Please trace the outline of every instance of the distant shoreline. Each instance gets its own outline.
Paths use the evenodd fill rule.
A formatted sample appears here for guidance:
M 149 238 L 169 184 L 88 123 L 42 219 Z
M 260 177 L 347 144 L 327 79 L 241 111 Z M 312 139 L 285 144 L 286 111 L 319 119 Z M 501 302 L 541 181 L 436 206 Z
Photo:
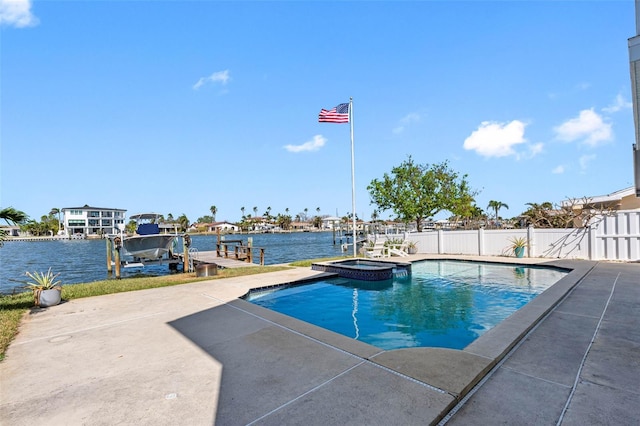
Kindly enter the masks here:
M 71 237 L 64 235 L 60 235 L 58 236 L 40 236 L 18 237 L 10 236 L 6 238 L 5 242 L 17 241 L 21 242 L 28 241 L 49 241 L 72 240 L 83 240 L 87 239 L 91 240 L 104 239 L 106 236 L 91 235 L 80 238 L 76 237 Z M 274 234 L 306 233 L 332 232 L 331 230 L 321 229 L 314 229 L 312 230 L 291 230 L 272 232 L 256 231 L 225 233 L 220 233 L 221 236 L 238 235 Z M 217 235 L 217 232 L 196 232 L 192 231 L 187 233 L 190 235 Z

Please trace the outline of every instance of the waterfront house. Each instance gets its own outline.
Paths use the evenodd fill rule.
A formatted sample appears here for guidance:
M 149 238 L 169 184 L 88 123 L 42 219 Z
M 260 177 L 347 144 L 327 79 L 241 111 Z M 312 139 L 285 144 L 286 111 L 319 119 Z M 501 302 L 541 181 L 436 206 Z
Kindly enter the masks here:
M 119 232 L 118 225 L 124 226 L 126 213 L 125 209 L 94 207 L 86 205 L 80 207 L 68 207 L 61 209 L 64 217 L 63 221 L 64 225 L 65 234 L 70 237 L 79 235 L 83 237 L 93 237 L 97 238 L 109 234 L 114 234 Z
M 194 224 L 198 231 L 211 232 L 211 233 L 215 232 L 219 229 L 221 233 L 235 233 L 240 231 L 240 227 L 234 224 L 224 221 L 219 222 L 207 223 L 202 223 Z
M 307 231 L 312 229 L 313 227 L 311 223 L 306 221 L 301 221 L 297 222 L 293 221 L 295 222 L 291 222 L 290 227 L 291 230 L 296 231 Z
M 562 206 L 571 207 L 575 210 L 586 210 L 590 209 L 601 210 L 631 210 L 640 209 L 640 198 L 636 196 L 635 187 L 629 187 L 609 194 L 590 197 L 586 197 L 582 199 L 572 200 L 567 200 L 562 202 Z
M 0 225 L 0 229 L 4 231 L 8 237 L 18 237 L 21 235 L 21 231 L 19 226 L 13 225 Z
M 322 218 L 322 229 L 327 230 L 334 230 L 332 229 L 339 230 L 340 228 L 341 220 L 343 220 L 339 217 L 335 216 L 328 216 Z

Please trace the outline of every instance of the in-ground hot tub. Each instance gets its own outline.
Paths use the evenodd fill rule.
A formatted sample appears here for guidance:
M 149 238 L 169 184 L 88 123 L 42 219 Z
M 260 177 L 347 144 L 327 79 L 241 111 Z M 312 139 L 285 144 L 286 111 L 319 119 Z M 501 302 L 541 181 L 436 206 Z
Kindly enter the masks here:
M 370 281 L 391 280 L 389 279 L 407 277 L 411 274 L 411 263 L 362 259 L 349 259 L 339 261 L 327 262 L 312 264 L 312 270 L 316 270 L 326 272 L 337 273 L 340 277 L 359 280 Z

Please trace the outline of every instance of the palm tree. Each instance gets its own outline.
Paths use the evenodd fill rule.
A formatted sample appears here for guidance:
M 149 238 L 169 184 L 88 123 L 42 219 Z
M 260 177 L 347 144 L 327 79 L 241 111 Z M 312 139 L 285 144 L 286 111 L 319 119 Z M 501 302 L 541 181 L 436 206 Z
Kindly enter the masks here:
M 254 214 L 254 217 L 257 217 L 258 207 L 256 206 L 254 206 L 252 210 L 253 210 Z
M 8 207 L 0 210 L 0 218 L 9 224 L 13 224 L 13 225 L 25 223 L 29 217 L 23 212 L 15 209 L 11 207 Z M 0 230 L 0 247 L 2 246 L 7 236 L 7 231 L 3 230 Z
M 242 217 L 243 221 L 245 217 L 245 207 L 243 207 L 245 206 L 241 207 Z
M 523 216 L 527 216 L 529 219 L 529 223 L 537 227 L 545 228 L 549 228 L 553 227 L 552 212 L 553 208 L 553 204 L 550 202 L 544 202 L 540 204 L 536 203 L 526 203 L 526 205 L 530 206 L 523 214 Z
M 10 224 L 19 224 L 24 222 L 29 218 L 24 212 L 16 210 L 12 207 L 8 207 L 0 210 L 0 219 L 1 219 Z
M 210 208 L 211 216 L 212 214 L 213 222 L 217 221 L 216 220 L 215 217 L 217 213 L 217 207 L 214 205 L 213 204 Z
M 308 212 L 308 208 L 305 207 L 303 211 L 304 211 L 304 216 L 305 222 L 308 218 L 307 213 Z
M 498 214 L 500 209 L 504 207 L 504 208 L 508 209 L 510 207 L 506 204 L 499 201 L 491 200 L 490 201 L 487 208 L 489 209 L 493 209 L 495 213 L 495 219 L 497 223 L 499 217 Z
M 180 216 L 179 216 L 177 220 L 180 225 L 180 228 L 184 231 L 186 231 L 188 229 L 189 225 L 189 221 L 186 215 L 184 213 Z
M 56 207 L 52 208 L 49 214 L 53 216 L 56 215 L 58 215 L 58 233 L 60 232 L 61 226 L 61 218 L 60 216 L 61 212 L 59 208 L 54 208 Z

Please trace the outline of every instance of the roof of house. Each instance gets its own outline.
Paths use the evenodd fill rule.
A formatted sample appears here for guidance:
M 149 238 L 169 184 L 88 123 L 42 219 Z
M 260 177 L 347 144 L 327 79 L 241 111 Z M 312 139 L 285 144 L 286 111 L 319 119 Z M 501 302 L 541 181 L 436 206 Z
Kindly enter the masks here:
M 85 210 L 89 209 L 94 210 L 102 210 L 117 211 L 121 211 L 125 212 L 128 210 L 124 209 L 112 208 L 97 207 L 93 207 L 88 205 L 85 205 L 81 207 L 65 207 L 60 210 Z
M 590 202 L 593 203 L 605 202 L 616 201 L 620 200 L 625 197 L 632 195 L 635 195 L 635 187 L 629 187 L 624 189 L 616 191 L 610 194 L 590 197 Z
M 626 197 L 631 195 L 635 195 L 635 187 L 627 187 L 629 188 L 622 189 L 609 194 L 589 197 L 585 197 L 580 199 L 569 199 L 562 201 L 561 206 L 569 206 L 577 202 L 577 206 L 580 206 L 586 204 L 590 205 L 594 204 L 609 203 L 619 201 Z

